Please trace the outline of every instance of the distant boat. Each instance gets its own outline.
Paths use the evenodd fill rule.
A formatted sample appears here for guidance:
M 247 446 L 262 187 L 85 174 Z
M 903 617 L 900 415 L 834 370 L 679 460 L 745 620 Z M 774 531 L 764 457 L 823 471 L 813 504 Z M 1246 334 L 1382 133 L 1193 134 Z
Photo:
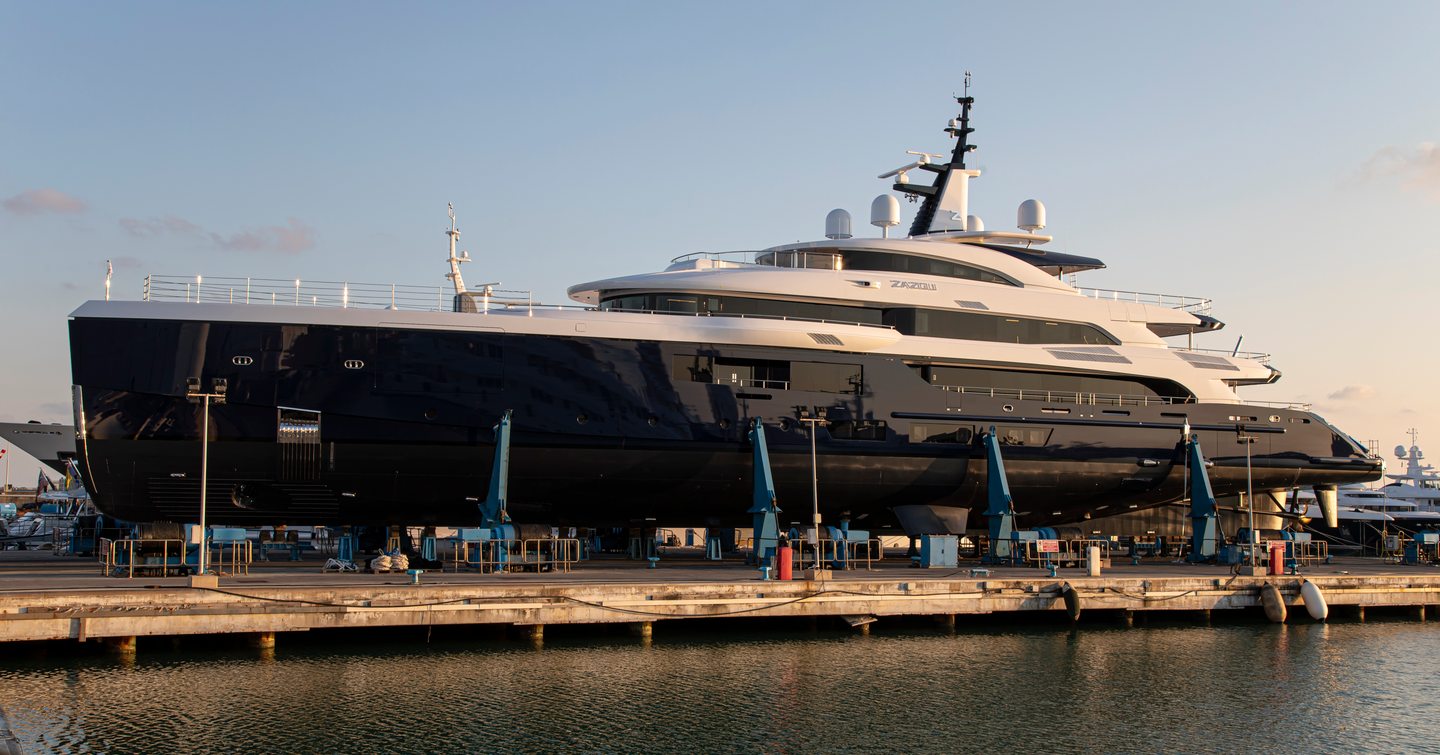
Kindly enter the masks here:
M 26 423 L 12 422 L 0 422 L 0 438 L 53 470 L 62 474 L 66 473 L 66 460 L 76 458 L 75 429 L 73 425 L 61 424 L 44 424 L 34 421 Z

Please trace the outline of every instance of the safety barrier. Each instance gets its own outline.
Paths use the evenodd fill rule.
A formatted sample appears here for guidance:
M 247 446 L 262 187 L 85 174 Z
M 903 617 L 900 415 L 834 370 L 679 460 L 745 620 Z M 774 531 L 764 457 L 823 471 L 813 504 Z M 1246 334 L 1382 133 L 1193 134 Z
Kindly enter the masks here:
M 528 570 L 569 572 L 581 559 L 582 553 L 580 540 L 576 538 L 546 538 L 518 540 L 474 540 L 456 539 L 451 554 L 450 567 L 452 571 L 475 570 L 486 573 Z
M 873 538 L 863 541 L 840 541 L 829 539 L 823 539 L 816 543 L 803 538 L 798 541 L 792 541 L 792 562 L 795 569 L 802 570 L 816 567 L 850 569 L 858 568 L 858 563 L 863 561 L 865 570 L 873 569 L 875 563 L 884 560 L 884 549 L 882 541 L 878 538 Z
M 1021 555 L 1023 562 L 1041 568 L 1068 566 L 1082 566 L 1088 561 L 1089 547 L 1099 547 L 1101 566 L 1107 569 L 1111 564 L 1111 557 L 1110 553 L 1111 541 L 1104 539 L 1058 539 L 1056 540 L 1030 540 L 1022 541 L 1025 547 Z M 1051 547 L 1051 543 L 1056 550 L 1041 550 L 1042 548 Z
M 1287 546 L 1286 553 L 1287 562 L 1293 561 L 1298 565 L 1304 566 L 1325 563 L 1329 557 L 1328 549 L 1329 543 L 1324 540 L 1312 540 L 1306 541 L 1285 541 Z
M 253 551 L 252 544 L 248 539 L 242 540 L 211 540 L 211 554 L 209 560 L 209 565 L 219 576 L 248 575 L 250 566 L 253 561 Z
M 134 577 L 137 571 L 143 575 L 159 571 L 155 576 L 184 575 L 194 567 L 186 561 L 187 545 L 183 540 L 175 539 L 137 540 L 132 539 L 118 540 L 102 539 L 98 550 L 103 575 Z

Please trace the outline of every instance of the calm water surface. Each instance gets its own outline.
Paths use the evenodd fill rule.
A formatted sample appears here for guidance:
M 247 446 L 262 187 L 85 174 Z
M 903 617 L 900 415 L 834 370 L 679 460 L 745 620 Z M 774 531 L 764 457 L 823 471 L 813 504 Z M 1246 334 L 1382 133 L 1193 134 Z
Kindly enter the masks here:
M 1384 620 L 1370 623 L 1123 628 L 990 625 L 949 631 L 878 628 L 868 637 L 842 632 L 753 630 L 740 623 L 706 633 L 657 625 L 653 642 L 614 633 L 597 636 L 552 631 L 543 644 L 489 639 L 335 644 L 282 637 L 274 653 L 235 646 L 197 650 L 143 645 L 133 661 L 105 656 L 0 658 L 0 701 L 25 752 L 443 752 L 470 751 L 832 752 L 1071 751 L 1147 752 L 1250 751 L 1283 752 L 1440 751 L 1440 624 Z

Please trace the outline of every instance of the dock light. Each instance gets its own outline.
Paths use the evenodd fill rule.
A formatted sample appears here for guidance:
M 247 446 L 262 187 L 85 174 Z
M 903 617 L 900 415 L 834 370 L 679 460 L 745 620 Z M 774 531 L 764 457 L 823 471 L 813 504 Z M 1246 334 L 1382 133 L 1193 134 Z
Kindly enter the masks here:
M 824 407 L 816 407 L 813 414 L 809 411 L 802 408 L 799 413 L 799 421 L 808 424 L 811 444 L 813 524 L 815 555 L 815 570 L 821 569 L 820 536 L 821 518 L 818 506 L 818 461 L 816 443 L 816 427 L 818 423 L 826 422 L 828 409 Z
M 202 381 L 200 377 L 187 377 L 186 384 L 187 388 L 186 397 L 191 403 L 199 403 L 203 405 L 201 430 L 202 440 L 202 463 L 200 493 L 200 511 L 199 526 L 201 533 L 201 545 L 198 572 L 202 576 L 208 573 L 208 544 L 205 536 L 207 507 L 206 495 L 208 484 L 208 458 L 209 408 L 212 402 L 224 405 L 228 388 L 228 379 L 218 378 L 212 379 L 212 391 L 207 393 L 201 390 Z
M 1246 446 L 1246 464 L 1247 478 L 1246 501 L 1248 512 L 1249 525 L 1248 529 L 1249 547 L 1249 562 L 1252 572 L 1257 565 L 1255 547 L 1258 543 L 1258 538 L 1255 531 L 1251 446 L 1258 440 L 1258 436 L 1245 434 L 1245 424 L 1236 424 L 1236 441 Z

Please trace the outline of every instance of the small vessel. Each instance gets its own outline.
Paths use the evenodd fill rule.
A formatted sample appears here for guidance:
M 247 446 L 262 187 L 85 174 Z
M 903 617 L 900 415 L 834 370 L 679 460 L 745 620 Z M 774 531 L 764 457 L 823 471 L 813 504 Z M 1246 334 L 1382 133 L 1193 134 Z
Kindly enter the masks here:
M 1276 382 L 1282 375 L 1264 354 L 1196 349 L 1193 337 L 1222 328 L 1207 298 L 1080 287 L 1074 276 L 1106 267 L 1096 258 L 1049 250 L 1044 204 L 1029 198 L 1018 205 L 1016 230 L 991 230 L 969 211 L 972 103 L 967 93 L 944 131 L 955 142 L 948 156 L 912 151 L 913 161 L 879 176 L 919 206 L 905 238 L 890 237 L 900 220 L 897 197 L 885 193 L 870 204 L 878 236 L 856 237 L 847 211 L 830 212 L 823 239 L 748 251 L 681 255 L 662 270 L 574 284 L 568 306 L 539 306 L 527 293 L 465 285 L 454 210 L 450 212 L 448 288 L 308 282 L 286 279 L 148 276 L 142 301 L 88 301 L 71 314 L 70 344 L 81 467 L 96 503 L 104 512 L 129 521 L 195 520 L 205 445 L 211 521 L 239 525 L 350 523 L 471 524 L 489 482 L 497 419 L 513 412 L 509 513 L 518 520 L 559 525 L 622 525 L 649 519 L 674 527 L 747 524 L 753 460 L 747 430 L 763 425 L 780 503 L 810 502 L 813 477 L 822 515 L 882 531 L 903 525 L 897 512 L 917 513 L 955 531 L 977 524 L 986 489 L 985 435 L 999 439 L 1021 527 L 1073 522 L 1178 501 L 1185 493 L 1182 432 L 1200 437 L 1216 496 L 1337 485 L 1377 479 L 1381 466 L 1355 441 L 1301 404 L 1245 401 L 1236 390 Z M 202 427 L 201 393 L 225 394 Z
M 43 424 L 37 421 L 24 422 L 0 422 L 0 440 L 20 449 L 54 471 L 65 474 L 67 460 L 75 458 L 75 427 L 59 423 Z

